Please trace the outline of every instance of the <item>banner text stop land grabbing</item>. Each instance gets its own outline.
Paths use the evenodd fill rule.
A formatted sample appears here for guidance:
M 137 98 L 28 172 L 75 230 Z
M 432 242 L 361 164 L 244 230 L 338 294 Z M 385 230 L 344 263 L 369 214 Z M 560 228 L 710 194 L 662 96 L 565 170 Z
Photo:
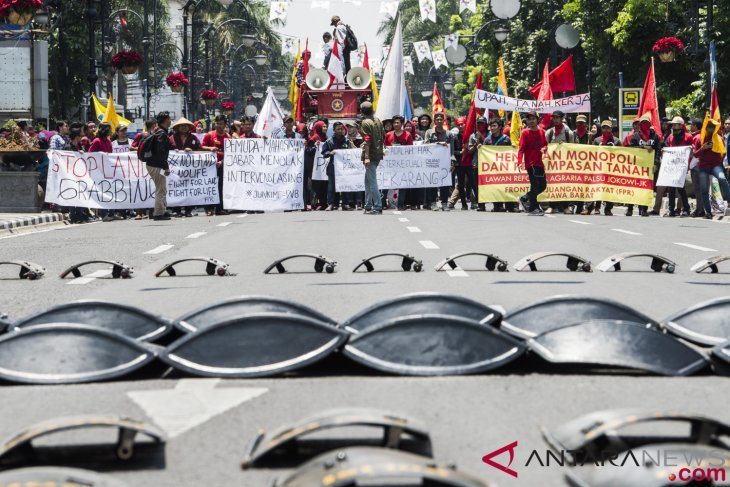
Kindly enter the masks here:
M 653 178 L 654 154 L 645 149 L 572 144 L 549 145 L 543 159 L 547 180 L 547 190 L 539 196 L 538 201 L 606 201 L 650 206 L 653 202 Z M 520 197 L 529 191 L 529 179 L 526 171 L 517 164 L 517 148 L 505 147 L 481 146 L 479 150 L 479 202 L 517 202 Z
M 298 210 L 303 209 L 303 175 L 304 167 L 303 158 L 304 140 L 298 139 L 226 139 L 224 150 L 224 167 L 223 200 L 224 208 L 229 209 L 252 211 L 275 211 Z
M 153 208 L 155 204 L 155 187 L 143 161 L 139 161 L 135 152 L 117 153 L 86 153 L 50 150 L 49 154 L 49 166 L 45 201 L 63 206 L 69 206 L 115 210 Z M 168 158 L 171 173 L 167 180 L 168 189 L 167 202 L 168 207 L 218 204 L 219 200 L 215 154 L 208 152 L 182 152 L 172 151 Z

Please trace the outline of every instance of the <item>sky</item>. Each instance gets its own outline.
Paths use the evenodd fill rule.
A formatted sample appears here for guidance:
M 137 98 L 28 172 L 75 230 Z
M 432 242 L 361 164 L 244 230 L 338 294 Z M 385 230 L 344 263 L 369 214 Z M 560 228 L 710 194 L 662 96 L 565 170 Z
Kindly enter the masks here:
M 304 49 L 305 38 L 309 37 L 309 47 L 313 54 L 313 63 L 318 61 L 321 52 L 322 34 L 326 31 L 332 32 L 333 28 L 330 25 L 330 18 L 334 15 L 339 15 L 344 23 L 350 25 L 360 43 L 367 43 L 370 58 L 382 58 L 382 39 L 378 38 L 377 33 L 380 24 L 385 18 L 385 14 L 379 13 L 380 0 L 350 0 L 360 2 L 360 4 L 346 3 L 341 0 L 330 0 L 328 9 L 312 8 L 312 0 L 293 0 L 289 7 L 286 26 L 275 30 L 284 34 L 300 38 Z

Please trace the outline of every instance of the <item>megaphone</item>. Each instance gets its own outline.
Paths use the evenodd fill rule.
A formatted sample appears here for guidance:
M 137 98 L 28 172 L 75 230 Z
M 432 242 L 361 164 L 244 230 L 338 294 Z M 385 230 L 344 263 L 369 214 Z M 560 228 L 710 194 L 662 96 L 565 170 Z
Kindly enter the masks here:
M 305 80 L 308 87 L 312 90 L 325 90 L 328 88 L 330 81 L 328 72 L 322 69 L 315 68 L 310 70 Z
M 360 67 L 353 67 L 348 72 L 346 81 L 350 88 L 357 90 L 361 90 L 368 87 L 371 81 L 370 78 L 370 72 L 366 68 Z

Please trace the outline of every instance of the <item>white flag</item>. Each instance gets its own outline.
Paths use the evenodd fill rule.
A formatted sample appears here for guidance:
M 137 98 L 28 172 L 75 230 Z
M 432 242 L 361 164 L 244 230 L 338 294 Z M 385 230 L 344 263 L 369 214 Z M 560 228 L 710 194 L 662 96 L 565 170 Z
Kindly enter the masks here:
M 386 62 L 391 48 L 390 46 L 383 46 L 382 49 L 382 56 L 383 62 Z
M 333 78 L 331 83 L 345 84 L 344 76 L 344 72 L 342 59 L 340 58 L 339 47 L 338 43 L 334 42 L 333 49 L 329 59 L 329 63 L 326 69 Z
M 404 60 L 404 71 L 414 75 L 414 69 L 412 59 L 410 55 L 404 57 L 403 62 Z
M 401 18 L 398 16 L 395 31 L 390 47 L 388 59 L 385 63 L 385 68 L 383 72 L 378 101 L 375 115 L 382 120 L 389 119 L 396 115 L 403 115 L 406 94 L 405 89 L 404 59 L 403 55 Z
M 395 18 L 397 14 L 399 6 L 399 0 L 387 1 L 387 0 L 380 3 L 379 13 L 383 13 L 393 18 Z
M 428 41 L 419 41 L 413 43 L 414 49 L 416 51 L 417 57 L 419 63 L 426 59 L 430 60 L 432 59 L 430 47 Z
M 441 66 L 448 67 L 449 65 L 446 59 L 445 50 L 438 50 L 436 51 L 432 51 L 432 59 L 436 68 Z
M 422 21 L 427 19 L 435 23 L 436 21 L 436 4 L 435 0 L 419 0 L 419 3 L 421 18 Z
M 272 1 L 270 5 L 270 14 L 269 19 L 270 21 L 279 19 L 285 22 L 287 17 L 289 6 L 289 2 L 285 1 Z
M 460 0 L 460 8 L 459 13 L 463 12 L 465 10 L 469 10 L 473 13 L 476 13 L 476 0 Z
M 279 104 L 274 95 L 271 87 L 267 87 L 267 96 L 265 101 L 254 126 L 253 131 L 260 136 L 271 138 L 273 134 L 283 126 L 283 113 Z
M 298 39 L 289 37 L 282 38 L 282 45 L 281 54 L 289 53 L 295 56 L 297 51 Z
M 458 47 L 459 43 L 459 34 L 457 33 L 453 33 L 455 34 L 450 34 L 445 36 L 444 45 L 444 50 L 449 49 L 449 47 L 453 47 L 455 49 Z
M 311 6 L 311 8 L 321 8 L 327 10 L 330 8 L 330 1 L 328 0 L 313 0 Z

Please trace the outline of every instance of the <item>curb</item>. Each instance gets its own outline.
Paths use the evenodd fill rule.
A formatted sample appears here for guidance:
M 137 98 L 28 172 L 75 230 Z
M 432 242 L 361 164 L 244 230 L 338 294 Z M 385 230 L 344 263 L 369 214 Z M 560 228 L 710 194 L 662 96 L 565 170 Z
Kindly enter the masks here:
M 17 228 L 28 227 L 41 224 L 57 222 L 63 222 L 69 219 L 68 215 L 63 213 L 45 213 L 27 217 L 0 221 L 0 230 L 9 230 Z

